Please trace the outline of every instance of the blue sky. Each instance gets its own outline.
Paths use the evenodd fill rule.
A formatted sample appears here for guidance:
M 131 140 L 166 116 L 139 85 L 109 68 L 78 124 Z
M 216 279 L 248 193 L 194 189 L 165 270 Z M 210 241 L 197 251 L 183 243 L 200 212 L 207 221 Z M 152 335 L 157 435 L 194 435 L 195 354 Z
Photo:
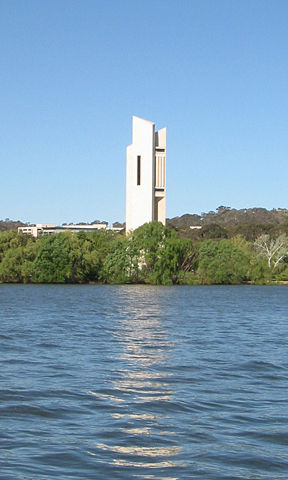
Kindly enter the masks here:
M 69 222 L 101 220 L 125 221 L 125 164 L 126 146 L 131 143 L 131 118 L 136 115 L 155 122 L 157 128 L 167 127 L 167 217 L 190 213 L 199 213 L 215 209 L 220 205 L 241 208 L 260 206 L 267 208 L 288 208 L 288 136 L 287 132 L 288 108 L 288 1 L 282 0 L 148 0 L 0 0 L 0 161 L 1 165 L 0 217 L 33 222 Z

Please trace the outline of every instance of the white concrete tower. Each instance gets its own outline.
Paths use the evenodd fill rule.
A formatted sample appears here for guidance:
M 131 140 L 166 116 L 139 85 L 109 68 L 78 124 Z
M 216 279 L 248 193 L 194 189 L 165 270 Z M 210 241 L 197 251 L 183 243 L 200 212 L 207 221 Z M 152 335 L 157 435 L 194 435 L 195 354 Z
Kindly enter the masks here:
M 132 144 L 127 147 L 126 168 L 126 232 L 132 231 L 145 223 L 155 220 L 161 222 L 165 225 L 166 217 L 166 127 L 156 132 L 154 123 L 135 116 L 133 116 L 132 137 Z

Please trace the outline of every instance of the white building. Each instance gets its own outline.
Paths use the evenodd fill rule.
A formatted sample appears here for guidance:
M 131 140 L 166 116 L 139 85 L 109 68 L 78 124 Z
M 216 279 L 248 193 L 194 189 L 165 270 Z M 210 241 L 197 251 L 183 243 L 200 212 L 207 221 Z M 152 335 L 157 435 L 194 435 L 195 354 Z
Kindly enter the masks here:
M 54 224 L 39 224 L 26 226 L 22 227 L 18 227 L 18 233 L 29 234 L 35 237 L 42 235 L 51 235 L 68 231 L 75 233 L 83 231 L 88 232 L 99 230 L 111 230 L 115 232 L 119 232 L 124 229 L 120 227 L 108 227 L 106 222 L 101 223 L 85 224 L 74 224 L 58 226 Z
M 126 232 L 132 231 L 145 223 L 155 220 L 161 222 L 165 225 L 166 217 L 166 127 L 155 133 L 155 123 L 133 116 L 132 135 L 132 144 L 127 147 L 126 168 Z
M 31 225 L 22 227 L 18 227 L 18 233 L 28 234 L 33 236 L 36 237 L 44 232 L 49 235 L 51 232 L 55 233 L 56 225 L 54 224 L 48 224 L 40 223 L 42 224 Z

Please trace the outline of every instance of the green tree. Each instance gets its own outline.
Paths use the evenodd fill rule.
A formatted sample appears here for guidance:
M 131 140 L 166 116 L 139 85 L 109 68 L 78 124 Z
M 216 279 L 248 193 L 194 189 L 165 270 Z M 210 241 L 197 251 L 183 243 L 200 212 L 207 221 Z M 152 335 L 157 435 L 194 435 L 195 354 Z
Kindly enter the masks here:
M 32 272 L 32 267 L 36 252 L 35 243 L 30 241 L 26 246 L 18 246 L 7 250 L 5 255 L 0 263 L 0 282 L 7 283 L 26 283 L 30 281 Z
M 32 271 L 32 281 L 38 283 L 66 283 L 71 277 L 72 263 L 69 257 L 69 242 L 71 233 L 67 232 L 68 233 L 60 233 L 56 235 L 44 236 L 37 240 L 37 252 Z
M 213 223 L 209 223 L 211 224 L 206 225 L 205 224 L 199 232 L 200 236 L 205 239 L 212 239 L 227 238 L 227 232 L 225 228 L 220 225 Z
M 147 278 L 150 283 L 168 285 L 181 283 L 185 281 L 185 275 L 189 272 L 193 271 L 195 264 L 195 250 L 192 243 L 187 239 L 180 239 L 175 235 L 173 234 L 166 239 L 164 245 L 160 250 L 152 271 L 150 273 Z
M 109 251 L 114 235 L 112 232 L 104 232 L 100 231 L 90 233 L 84 232 L 80 232 L 76 234 L 69 232 L 62 233 L 51 236 L 44 236 L 37 240 L 37 255 L 34 262 L 32 281 L 42 283 L 81 283 L 91 281 L 99 281 L 104 260 Z
M 233 245 L 233 243 L 229 240 L 224 239 L 220 241 L 207 240 L 202 242 L 199 246 L 199 253 L 198 262 L 199 266 L 197 272 L 198 277 L 203 284 L 236 284 L 247 280 L 249 269 L 249 258 L 243 251 Z
M 179 239 L 177 233 L 157 222 L 153 222 L 140 227 L 127 237 L 119 239 L 114 243 L 110 252 L 107 256 L 104 262 L 103 275 L 103 280 L 107 282 L 118 283 L 142 283 L 163 284 L 167 285 L 183 281 L 185 274 L 194 268 L 195 260 L 195 248 L 189 240 L 185 239 Z
M 191 242 L 187 239 L 179 239 L 176 232 L 158 222 L 151 222 L 140 227 L 133 233 L 131 239 L 139 253 L 139 276 L 144 282 L 155 284 L 168 284 L 179 283 L 183 278 L 183 273 L 193 269 L 195 257 L 195 251 Z
M 115 236 L 112 232 L 108 232 L 100 230 L 100 231 L 88 233 L 82 232 L 70 236 L 69 260 L 71 263 L 71 275 L 67 280 L 74 283 L 77 282 L 97 281 L 100 279 L 104 261 L 110 249 Z
M 31 277 L 31 269 L 32 263 L 35 257 L 35 240 L 33 237 L 22 235 L 23 234 L 18 235 L 17 232 L 11 230 L 0 233 L 0 282 L 28 282 Z
M 140 253 L 131 238 L 126 239 L 126 238 L 116 240 L 113 244 L 110 252 L 106 257 L 103 264 L 102 279 L 104 282 L 121 284 L 122 283 L 139 283 L 140 261 Z

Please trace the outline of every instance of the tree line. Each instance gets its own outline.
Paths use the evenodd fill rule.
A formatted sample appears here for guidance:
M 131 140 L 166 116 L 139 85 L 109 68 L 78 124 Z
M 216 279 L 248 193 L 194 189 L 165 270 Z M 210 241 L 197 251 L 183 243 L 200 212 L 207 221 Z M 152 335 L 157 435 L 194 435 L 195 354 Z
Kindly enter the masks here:
M 284 233 L 273 235 L 262 233 L 253 242 L 238 234 L 230 238 L 215 237 L 217 238 L 198 237 L 193 240 L 180 235 L 177 231 L 156 222 L 144 225 L 127 236 L 104 230 L 74 233 L 68 232 L 44 236 L 36 238 L 13 231 L 0 232 L 0 283 L 107 283 L 111 284 L 138 283 L 161 285 L 185 284 L 192 285 L 231 284 L 251 283 L 262 284 L 280 281 L 288 281 L 288 236 Z
M 246 208 L 237 210 L 237 209 L 221 205 L 215 210 L 217 211 L 204 212 L 200 215 L 194 214 L 185 214 L 179 217 L 175 217 L 167 220 L 169 226 L 177 228 L 188 228 L 192 225 L 200 225 L 202 226 L 211 224 L 211 223 L 220 225 L 224 227 L 230 227 L 242 225 L 280 225 L 287 224 L 288 220 L 288 210 L 283 208 L 275 208 L 271 210 L 268 210 L 264 208 Z

